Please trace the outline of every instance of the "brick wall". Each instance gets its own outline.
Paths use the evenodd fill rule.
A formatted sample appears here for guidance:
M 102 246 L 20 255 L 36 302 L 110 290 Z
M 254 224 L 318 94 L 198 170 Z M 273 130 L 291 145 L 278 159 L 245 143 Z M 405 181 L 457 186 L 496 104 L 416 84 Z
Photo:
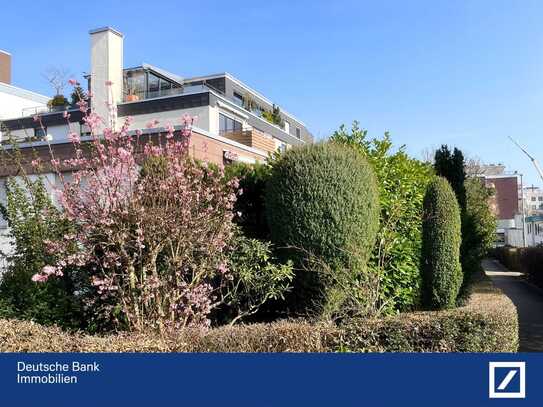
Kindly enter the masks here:
M 195 158 L 220 165 L 226 164 L 229 160 L 224 157 L 226 151 L 230 155 L 234 155 L 244 160 L 264 160 L 266 157 L 266 153 L 259 154 L 209 137 L 205 135 L 193 132 L 189 146 L 189 152 Z M 50 162 L 50 154 L 48 145 L 42 145 L 29 148 L 22 148 L 21 151 L 24 163 L 24 171 L 29 174 L 34 171 L 30 163 L 33 159 L 39 158 L 44 164 Z M 20 172 L 19 168 L 6 152 L 0 153 L 0 177 L 4 177 L 12 175 L 16 175 Z M 74 146 L 70 143 L 52 145 L 53 152 L 56 158 L 61 161 L 74 157 Z M 152 134 L 143 137 L 144 142 L 150 139 L 156 140 L 157 134 Z M 46 165 L 44 165 L 43 171 L 48 172 L 52 170 Z
M 486 178 L 487 185 L 491 186 L 496 190 L 493 202 L 497 218 L 501 220 L 514 218 L 515 214 L 519 213 L 519 197 L 518 180 L 516 176 L 509 177 L 491 178 Z

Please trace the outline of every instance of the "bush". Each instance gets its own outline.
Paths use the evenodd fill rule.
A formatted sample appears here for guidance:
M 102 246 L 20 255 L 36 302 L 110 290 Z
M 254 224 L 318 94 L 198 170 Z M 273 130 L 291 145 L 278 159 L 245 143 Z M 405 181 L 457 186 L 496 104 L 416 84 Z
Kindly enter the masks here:
M 541 288 L 543 288 L 543 249 L 542 245 L 537 247 L 531 247 L 520 250 L 520 255 L 521 271 L 525 273 L 529 281 L 530 281 Z
M 234 163 L 225 167 L 225 176 L 227 180 L 235 178 L 238 179 L 240 191 L 242 191 L 234 205 L 234 221 L 242 230 L 246 237 L 264 240 L 268 240 L 270 234 L 265 212 L 265 204 L 264 199 L 266 182 L 269 177 L 271 168 L 269 165 L 258 163 L 254 164 L 238 163 Z
M 171 334 L 161 336 L 150 333 L 124 333 L 99 337 L 80 334 L 68 334 L 55 327 L 45 327 L 31 322 L 0 319 L 0 352 L 338 352 L 397 352 L 516 352 L 518 347 L 518 324 L 516 310 L 511 301 L 485 278 L 475 285 L 472 296 L 466 306 L 452 310 L 405 313 L 381 319 L 348 320 L 339 327 L 329 324 L 312 324 L 301 321 L 280 321 L 269 324 L 236 325 L 211 329 L 183 328 Z
M 335 346 L 345 351 L 362 352 L 518 352 L 518 321 L 516 309 L 511 300 L 495 287 L 489 279 L 485 277 L 473 284 L 471 297 L 465 306 L 451 310 L 404 313 L 382 319 L 350 321 L 342 326 L 342 336 Z
M 343 126 L 331 136 L 331 141 L 348 145 L 361 152 L 373 166 L 379 184 L 380 206 L 380 224 L 377 241 L 368 265 L 379 278 L 380 293 L 379 306 L 386 314 L 409 310 L 417 307 L 420 302 L 420 277 L 422 226 L 422 204 L 427 185 L 432 180 L 433 172 L 431 165 L 409 157 L 403 147 L 392 153 L 392 143 L 387 132 L 382 139 L 368 139 L 366 130 L 361 130 L 355 121 L 350 132 Z
M 495 239 L 496 219 L 489 204 L 489 199 L 493 195 L 494 191 L 486 186 L 482 180 L 478 178 L 469 178 L 465 181 L 466 201 L 466 207 L 464 215 L 462 230 L 462 260 L 463 282 L 462 291 L 465 292 L 468 288 L 473 276 L 478 274 L 481 270 L 481 261 L 487 254 Z
M 287 248 L 287 257 L 295 259 L 299 268 L 294 287 L 297 303 L 305 310 L 325 305 L 327 292 L 339 286 L 330 287 L 330 281 L 321 273 L 309 270 L 303 260 L 309 254 L 323 260 L 336 273 L 334 280 L 341 280 L 341 284 L 347 284 L 362 273 L 373 247 L 379 223 L 378 189 L 373 171 L 362 155 L 350 148 L 331 143 L 309 145 L 289 150 L 274 162 L 271 175 L 266 189 L 266 210 L 272 241 L 279 247 Z
M 271 300 L 284 300 L 284 295 L 290 288 L 294 273 L 291 263 L 281 264 L 272 255 L 270 243 L 248 238 L 238 232 L 230 244 L 227 265 L 227 271 L 231 278 L 222 288 L 222 297 L 221 302 L 225 306 L 220 308 L 218 314 L 221 321 L 233 324 L 239 320 L 249 317 L 257 313 L 264 304 Z
M 76 273 L 73 269 L 68 269 L 60 278 L 38 285 L 30 279 L 35 275 L 41 272 L 44 266 L 56 260 L 55 254 L 49 252 L 48 243 L 72 232 L 73 226 L 64 219 L 52 203 L 42 177 L 33 181 L 25 177 L 20 183 L 10 178 L 6 184 L 7 194 L 6 206 L 0 205 L 0 209 L 9 226 L 8 237 L 14 244 L 14 253 L 8 256 L 8 268 L 0 279 L 0 316 L 33 320 L 42 324 L 56 324 L 66 328 L 82 328 L 84 319 L 82 303 L 73 293 L 78 289 Z
M 52 156 L 46 163 L 36 162 L 38 171 L 49 165 L 60 181 L 59 201 L 63 218 L 75 224 L 74 233 L 62 235 L 53 242 L 58 256 L 33 278 L 42 284 L 74 267 L 86 268 L 88 289 L 83 293 L 85 304 L 92 308 L 96 329 L 166 330 L 188 325 L 208 325 L 210 312 L 221 304 L 217 302 L 223 285 L 228 283 L 230 276 L 225 272 L 226 248 L 233 234 L 232 210 L 236 197 L 237 180 L 224 181 L 222 170 L 197 161 L 189 156 L 192 118 L 184 116 L 182 129 L 177 132 L 173 126 L 167 126 L 166 131 L 154 140 L 135 135 L 138 140 L 126 136 L 131 122 L 127 118 L 118 129 L 99 128 L 100 119 L 94 112 L 87 113 L 86 102 L 79 102 L 92 137 L 85 145 L 89 154 L 83 155 L 81 140 L 75 132 L 69 135 L 76 152 L 75 159 L 61 161 Z M 77 247 L 77 253 L 65 251 L 71 247 Z M 66 172 L 72 172 L 70 179 L 62 175 Z
M 514 247 L 510 246 L 504 246 L 502 247 L 497 247 L 491 250 L 490 254 L 494 257 L 503 265 L 507 268 L 512 271 L 525 272 L 524 268 L 521 261 L 521 254 L 524 249 Z
M 430 309 L 444 309 L 454 307 L 462 280 L 462 273 L 459 259 L 461 238 L 460 212 L 454 192 L 447 180 L 441 177 L 437 177 L 429 185 L 424 200 L 423 231 L 422 250 L 423 262 L 422 266 L 423 274 L 423 304 Z
M 530 247 L 526 248 L 517 248 L 508 246 L 495 248 L 492 252 L 493 256 L 497 259 L 506 267 L 510 270 L 524 273 L 527 279 L 534 284 L 543 289 L 543 246 Z

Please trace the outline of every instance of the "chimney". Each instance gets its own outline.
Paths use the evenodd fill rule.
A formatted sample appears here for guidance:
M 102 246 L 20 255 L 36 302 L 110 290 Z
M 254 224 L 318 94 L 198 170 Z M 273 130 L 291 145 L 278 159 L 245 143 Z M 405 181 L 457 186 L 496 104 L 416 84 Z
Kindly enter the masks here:
M 8 84 L 11 84 L 11 54 L 8 53 L 4 51 L 0 50 L 0 82 Z
M 112 28 L 108 27 L 104 27 L 90 31 L 91 43 L 91 89 L 93 110 L 104 119 L 105 122 L 109 125 L 113 126 L 116 118 L 111 109 L 107 109 L 110 103 L 116 109 L 116 104 L 122 101 L 123 95 L 123 34 Z M 112 83 L 108 86 L 106 83 Z

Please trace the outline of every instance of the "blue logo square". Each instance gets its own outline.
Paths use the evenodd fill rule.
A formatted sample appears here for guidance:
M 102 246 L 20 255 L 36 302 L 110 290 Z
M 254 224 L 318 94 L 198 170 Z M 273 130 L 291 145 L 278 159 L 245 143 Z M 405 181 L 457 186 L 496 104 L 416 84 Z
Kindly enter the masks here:
M 512 392 L 520 392 L 520 368 L 510 367 L 496 367 L 494 370 L 494 377 L 495 389 L 494 389 L 496 393 L 505 392 L 509 393 Z

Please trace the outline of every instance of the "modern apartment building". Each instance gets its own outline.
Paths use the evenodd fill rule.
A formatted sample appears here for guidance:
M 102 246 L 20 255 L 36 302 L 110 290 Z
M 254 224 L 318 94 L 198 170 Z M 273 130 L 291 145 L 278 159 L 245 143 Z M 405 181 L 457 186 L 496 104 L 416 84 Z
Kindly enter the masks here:
M 144 129 L 148 132 L 156 132 L 168 124 L 177 125 L 184 113 L 196 117 L 191 144 L 191 151 L 195 157 L 222 164 L 235 159 L 250 162 L 264 160 L 271 152 L 310 142 L 314 139 L 303 122 L 277 106 L 261 94 L 228 73 L 223 73 L 192 78 L 185 78 L 148 64 L 127 68 L 123 67 L 123 34 L 109 27 L 90 31 L 91 48 L 88 87 L 92 94 L 91 102 L 93 109 L 107 120 L 111 120 L 111 114 L 105 102 L 116 105 L 117 123 L 121 123 L 125 116 L 133 117 L 133 129 Z M 22 143 L 32 141 L 36 147 L 47 134 L 62 152 L 61 145 L 67 143 L 68 128 L 63 111 L 56 110 L 39 108 L 34 112 L 22 109 L 18 117 L 12 117 L 2 122 L 3 128 Z M 83 137 L 87 131 L 82 120 L 82 115 L 77 106 L 67 107 L 71 123 L 78 125 Z M 34 113 L 39 113 L 46 132 L 33 119 Z M 149 130 L 147 124 L 152 120 L 158 120 L 157 127 Z M 0 111 L 6 108 L 0 104 Z M 105 86 L 108 81 L 112 86 Z
M 190 152 L 194 157 L 221 165 L 236 161 L 250 162 L 264 161 L 270 153 L 313 141 L 313 137 L 303 122 L 273 103 L 264 96 L 228 73 L 222 73 L 190 78 L 185 78 L 149 64 L 126 68 L 123 64 L 124 35 L 113 28 L 107 27 L 90 31 L 90 72 L 87 77 L 92 109 L 107 122 L 116 122 L 118 127 L 128 115 L 133 118 L 131 130 L 140 130 L 151 139 L 171 124 L 180 131 L 181 118 L 187 114 L 196 118 L 190 142 Z M 48 157 L 50 144 L 58 159 L 70 158 L 74 150 L 68 139 L 69 132 L 78 129 L 84 141 L 88 131 L 78 106 L 49 106 L 49 98 L 2 83 L 0 87 L 0 127 L 5 135 L 17 139 L 23 153 Z M 0 54 L 0 80 L 9 80 L 11 71 L 9 53 Z M 6 166 L 0 166 L 0 200 L 5 200 L 5 189 L 4 184 L 6 177 L 14 175 L 14 169 Z M 51 185 L 57 182 L 53 173 L 44 174 Z M 0 225 L 0 236 L 6 225 L 3 221 Z M 19 97 L 24 102 L 14 103 L 15 97 Z M 0 250 L 7 245 L 0 240 Z M 40 118 L 38 123 L 34 118 L 37 114 Z

